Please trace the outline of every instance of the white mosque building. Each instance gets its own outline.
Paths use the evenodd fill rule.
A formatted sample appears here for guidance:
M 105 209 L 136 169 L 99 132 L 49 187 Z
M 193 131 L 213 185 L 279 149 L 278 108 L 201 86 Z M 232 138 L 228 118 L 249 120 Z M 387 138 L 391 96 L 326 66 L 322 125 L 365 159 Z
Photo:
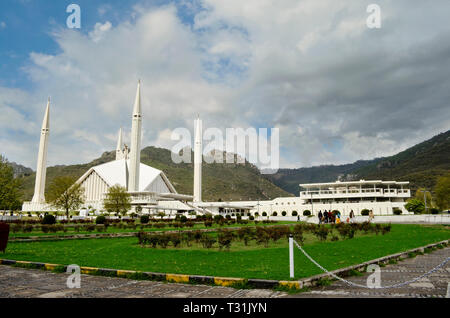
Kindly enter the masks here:
M 196 149 L 194 181 L 194 196 L 178 194 L 176 190 L 163 171 L 151 167 L 140 162 L 142 119 L 142 113 L 140 91 L 141 84 L 139 80 L 132 116 L 131 143 L 130 148 L 123 143 L 122 128 L 119 132 L 115 160 L 88 169 L 76 182 L 84 188 L 85 206 L 98 211 L 103 210 L 103 201 L 110 187 L 117 185 L 124 187 L 131 195 L 133 208 L 140 205 L 144 212 L 153 212 L 161 210 L 168 211 L 195 211 L 201 213 L 210 212 L 188 202 L 188 201 L 201 202 L 201 120 L 196 121 Z M 32 201 L 23 203 L 22 211 L 53 211 L 52 207 L 46 203 L 44 194 L 46 178 L 46 163 L 50 123 L 49 117 L 50 113 L 50 100 L 48 100 L 41 131 L 34 195 Z
M 176 190 L 163 171 L 151 167 L 140 162 L 142 115 L 140 91 L 141 84 L 139 80 L 132 116 L 131 143 L 130 148 L 123 143 L 122 128 L 119 132 L 115 160 L 91 168 L 76 181 L 85 189 L 85 208 L 94 209 L 98 211 L 104 210 L 103 203 L 109 188 L 116 185 L 124 186 L 131 195 L 133 211 L 139 205 L 142 209 L 142 213 L 154 213 L 163 212 L 170 214 L 194 212 L 198 213 L 225 214 L 243 213 L 243 215 L 289 217 L 300 216 L 308 209 L 314 216 L 321 211 L 339 210 L 345 217 L 353 210 L 357 215 L 364 209 L 372 210 L 375 215 L 392 215 L 395 209 L 401 209 L 403 214 L 409 214 L 403 206 L 410 195 L 407 182 L 385 181 L 380 180 L 320 183 L 299 185 L 303 190 L 298 197 L 284 197 L 262 201 L 202 202 L 202 128 L 200 119 L 195 120 L 194 170 L 193 195 L 178 194 Z M 23 203 L 22 211 L 51 211 L 54 209 L 46 203 L 44 194 L 46 178 L 46 163 L 50 123 L 50 98 L 47 105 L 41 130 L 34 195 L 32 201 Z

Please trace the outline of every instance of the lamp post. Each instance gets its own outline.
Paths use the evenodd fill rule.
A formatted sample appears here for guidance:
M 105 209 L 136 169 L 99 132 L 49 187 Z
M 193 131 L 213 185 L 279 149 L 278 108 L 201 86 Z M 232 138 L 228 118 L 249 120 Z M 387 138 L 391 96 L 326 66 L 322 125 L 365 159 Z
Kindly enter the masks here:
M 426 193 L 430 193 L 430 197 L 431 196 L 431 192 L 426 190 L 419 190 L 424 193 L 424 201 L 425 209 L 426 213 L 428 209 L 427 207 L 426 194 Z

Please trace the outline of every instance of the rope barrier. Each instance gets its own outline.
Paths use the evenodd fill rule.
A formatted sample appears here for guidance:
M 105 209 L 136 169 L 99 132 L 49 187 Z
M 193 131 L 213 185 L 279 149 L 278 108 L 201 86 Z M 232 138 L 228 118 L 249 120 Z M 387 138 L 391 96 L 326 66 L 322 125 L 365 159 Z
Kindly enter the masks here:
M 330 272 L 318 263 L 308 254 L 304 250 L 294 239 L 294 243 L 301 252 L 313 263 L 323 271 L 336 279 L 341 281 L 349 285 L 362 288 L 375 289 L 385 289 L 396 288 L 413 283 L 431 274 L 436 271 L 450 261 L 450 256 L 440 264 L 424 274 L 411 280 L 405 282 L 392 285 L 388 286 L 376 286 L 372 287 L 355 283 L 344 279 L 338 276 L 331 272 Z

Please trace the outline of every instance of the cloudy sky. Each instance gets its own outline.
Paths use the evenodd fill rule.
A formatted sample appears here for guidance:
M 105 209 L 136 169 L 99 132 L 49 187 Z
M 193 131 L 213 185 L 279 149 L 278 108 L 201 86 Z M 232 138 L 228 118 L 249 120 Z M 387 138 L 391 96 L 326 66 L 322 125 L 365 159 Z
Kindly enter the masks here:
M 450 0 L 420 1 L 398 0 L 374 1 L 298 0 L 188 0 L 172 1 L 128 0 L 103 1 L 89 0 L 1 0 L 0 5 L 0 152 L 10 160 L 35 168 L 41 122 L 48 95 L 52 98 L 50 139 L 48 165 L 88 162 L 115 148 L 117 131 L 121 125 L 129 132 L 137 78 L 142 79 L 143 127 L 143 144 L 170 148 L 175 143 L 170 140 L 171 131 L 180 126 L 193 130 L 193 121 L 197 114 L 201 115 L 204 127 L 254 127 L 279 128 L 281 167 L 299 167 L 323 164 L 338 164 L 394 154 L 450 128 L 450 24 L 448 20 Z M 381 7 L 382 29 L 368 29 L 366 6 L 376 2 Z M 66 8 L 71 2 L 81 6 L 81 29 L 68 29 Z

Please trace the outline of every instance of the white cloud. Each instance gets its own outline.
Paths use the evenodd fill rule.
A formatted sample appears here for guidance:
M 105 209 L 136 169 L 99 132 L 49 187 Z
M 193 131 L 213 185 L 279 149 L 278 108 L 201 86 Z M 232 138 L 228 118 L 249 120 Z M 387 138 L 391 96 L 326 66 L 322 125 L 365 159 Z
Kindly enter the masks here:
M 103 24 L 99 23 L 96 23 L 94 27 L 94 30 L 88 33 L 93 42 L 99 42 L 102 38 L 106 32 L 107 32 L 112 28 L 112 24 L 108 21 Z
M 50 154 L 49 164 L 76 163 L 93 159 L 106 150 L 114 150 L 118 128 L 123 125 L 126 139 L 131 125 L 131 114 L 137 79 L 142 79 L 143 128 L 143 145 L 171 146 L 169 131 L 177 127 L 187 127 L 192 131 L 193 119 L 200 113 L 205 127 L 280 127 L 282 166 L 294 167 L 330 163 L 343 163 L 359 159 L 392 154 L 449 127 L 450 119 L 444 101 L 448 100 L 448 72 L 450 49 L 445 40 L 450 33 L 445 10 L 419 3 L 412 6 L 406 1 L 381 1 L 383 24 L 380 30 L 369 30 L 365 25 L 366 5 L 332 0 L 277 1 L 261 0 L 214 0 L 183 1 L 179 4 L 194 16 L 193 26 L 181 21 L 174 4 L 148 8 L 137 5 L 127 20 L 113 25 L 109 22 L 97 23 L 87 35 L 73 30 L 57 29 L 53 35 L 61 51 L 55 55 L 33 52 L 24 69 L 33 82 L 35 90 L 24 94 L 0 89 L 0 105 L 6 114 L 0 120 L 11 118 L 27 127 L 20 132 L 10 132 L 7 124 L 0 130 L 1 134 L 24 145 L 20 149 L 7 144 L 5 152 L 13 160 L 34 166 L 36 142 L 47 95 L 52 95 Z M 10 102 L 13 95 L 18 98 L 14 104 L 1 102 L 8 96 Z M 104 14 L 114 9 L 100 6 L 98 13 Z

